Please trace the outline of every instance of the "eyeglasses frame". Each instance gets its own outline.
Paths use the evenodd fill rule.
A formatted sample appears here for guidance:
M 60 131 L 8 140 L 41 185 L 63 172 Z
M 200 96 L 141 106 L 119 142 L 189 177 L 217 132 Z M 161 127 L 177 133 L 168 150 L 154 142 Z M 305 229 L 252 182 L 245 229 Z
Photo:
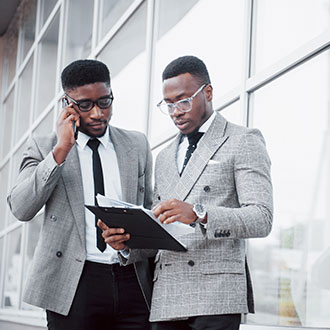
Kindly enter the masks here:
M 111 102 L 109 106 L 105 108 L 100 107 L 98 103 L 99 100 L 104 99 L 109 97 L 101 97 L 95 101 L 91 101 L 93 100 L 88 99 L 81 101 L 80 102 L 75 100 L 66 93 L 64 94 L 65 96 L 66 97 L 76 105 L 81 112 L 87 112 L 91 111 L 94 107 L 96 105 L 101 109 L 105 109 L 109 108 L 112 104 L 114 99 L 112 91 L 111 90 L 111 94 L 109 96 L 110 100 L 111 98 Z M 93 104 L 91 108 L 92 109 L 87 110 L 83 110 L 80 108 L 80 104 L 87 101 L 93 102 L 91 103 Z
M 180 112 L 186 113 L 192 110 L 192 102 L 193 100 L 198 94 L 200 92 L 209 84 L 205 83 L 190 97 L 180 100 L 174 103 L 166 103 L 164 100 L 164 99 L 160 101 L 157 105 L 157 106 L 160 110 L 162 113 L 172 115 L 174 112 L 176 107 Z M 183 102 L 187 102 L 187 100 L 190 104 L 190 109 L 188 110 L 182 110 L 177 107 L 178 104 Z M 171 108 L 171 110 L 163 111 L 161 107 L 164 105 L 168 106 L 167 107 L 167 109 Z

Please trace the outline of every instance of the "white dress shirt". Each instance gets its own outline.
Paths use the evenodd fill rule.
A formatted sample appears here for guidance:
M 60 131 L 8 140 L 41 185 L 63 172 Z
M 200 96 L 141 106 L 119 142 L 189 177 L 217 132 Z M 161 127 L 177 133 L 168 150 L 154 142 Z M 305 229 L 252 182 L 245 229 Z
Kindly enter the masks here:
M 177 167 L 179 171 L 180 174 L 183 168 L 184 160 L 189 143 L 188 138 L 185 136 L 184 135 L 178 147 L 177 154 Z M 212 114 L 204 124 L 199 128 L 198 132 L 202 132 L 204 133 L 208 130 L 216 115 L 215 110 Z
M 103 136 L 98 138 L 101 143 L 98 148 L 99 155 L 101 160 L 104 180 L 105 195 L 110 198 L 118 200 L 122 200 L 122 195 L 119 168 L 115 150 L 109 134 L 109 126 Z M 77 146 L 81 169 L 85 204 L 91 205 L 95 205 L 94 196 L 93 168 L 92 159 L 92 150 L 86 145 L 90 137 L 82 132 L 79 132 L 77 140 Z M 106 263 L 118 263 L 117 252 L 107 244 L 106 249 L 103 253 L 96 247 L 96 238 L 95 215 L 85 207 L 85 227 L 87 260 L 95 262 Z

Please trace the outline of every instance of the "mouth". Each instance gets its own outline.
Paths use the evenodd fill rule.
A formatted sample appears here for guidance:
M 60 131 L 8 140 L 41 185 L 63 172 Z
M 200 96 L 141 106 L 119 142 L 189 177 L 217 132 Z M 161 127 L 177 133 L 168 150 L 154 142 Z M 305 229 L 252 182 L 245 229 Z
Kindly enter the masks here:
M 186 128 L 189 124 L 189 122 L 187 121 L 183 121 L 177 120 L 176 119 L 175 124 L 178 128 L 180 130 L 182 130 Z
M 106 124 L 106 122 L 105 121 L 102 121 L 98 122 L 94 122 L 87 125 L 93 129 L 97 129 L 104 128 Z

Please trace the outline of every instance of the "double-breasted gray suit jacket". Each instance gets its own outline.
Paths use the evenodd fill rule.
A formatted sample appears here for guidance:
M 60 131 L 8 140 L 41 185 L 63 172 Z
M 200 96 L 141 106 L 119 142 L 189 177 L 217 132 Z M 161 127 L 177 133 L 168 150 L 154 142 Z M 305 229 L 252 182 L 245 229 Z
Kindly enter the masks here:
M 55 133 L 46 137 L 32 138 L 24 155 L 16 185 L 12 189 L 7 199 L 13 214 L 21 221 L 30 221 L 45 204 L 45 209 L 41 232 L 27 281 L 23 300 L 30 304 L 65 315 L 69 312 L 84 265 L 86 257 L 85 222 L 85 211 L 82 180 L 78 153 L 75 145 L 71 150 L 62 166 L 57 166 L 53 158 L 52 150 L 56 142 Z M 116 153 L 119 167 L 123 200 L 132 203 L 140 205 L 151 206 L 152 187 L 151 183 L 152 169 L 152 158 L 147 138 L 141 133 L 128 131 L 110 126 L 110 134 Z M 150 307 L 152 278 L 149 269 L 148 261 L 144 260 L 135 264 L 135 269 L 146 300 Z
M 206 229 L 200 225 L 195 227 L 195 232 L 179 238 L 188 247 L 188 252 L 161 251 L 157 252 L 150 321 L 159 321 L 182 318 L 193 316 L 253 312 L 252 288 L 246 260 L 245 242 L 247 238 L 263 237 L 268 235 L 272 226 L 272 187 L 270 175 L 270 161 L 266 151 L 263 137 L 257 129 L 250 129 L 229 123 L 218 113 L 209 129 L 200 140 L 181 177 L 177 165 L 176 157 L 181 135 L 179 134 L 171 144 L 161 151 L 157 158 L 155 168 L 155 187 L 154 204 L 174 198 L 191 203 L 203 204 L 208 214 Z M 132 250 L 128 262 L 132 262 L 148 252 Z

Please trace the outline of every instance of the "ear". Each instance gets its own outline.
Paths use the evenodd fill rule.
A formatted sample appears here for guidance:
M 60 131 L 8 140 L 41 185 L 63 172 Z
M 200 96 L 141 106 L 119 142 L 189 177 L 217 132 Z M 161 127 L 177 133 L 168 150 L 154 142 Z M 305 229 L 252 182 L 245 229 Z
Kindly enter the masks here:
M 210 102 L 212 101 L 213 97 L 213 88 L 211 84 L 208 84 L 204 89 L 205 94 L 206 98 L 207 101 Z

